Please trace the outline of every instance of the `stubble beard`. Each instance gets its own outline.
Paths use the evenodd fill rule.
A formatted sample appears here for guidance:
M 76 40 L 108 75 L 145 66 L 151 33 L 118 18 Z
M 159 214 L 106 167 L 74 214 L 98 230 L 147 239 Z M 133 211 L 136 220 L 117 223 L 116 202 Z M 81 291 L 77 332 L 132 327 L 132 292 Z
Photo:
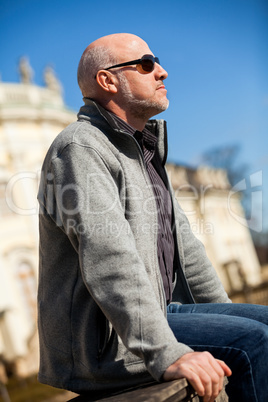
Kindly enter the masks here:
M 169 102 L 167 98 L 162 99 L 157 101 L 149 99 L 145 99 L 143 100 L 135 98 L 130 89 L 129 84 L 124 74 L 119 74 L 118 76 L 122 90 L 122 96 L 124 101 L 127 106 L 130 113 L 133 117 L 144 120 L 147 120 L 153 116 L 158 114 L 166 110 L 169 106 Z

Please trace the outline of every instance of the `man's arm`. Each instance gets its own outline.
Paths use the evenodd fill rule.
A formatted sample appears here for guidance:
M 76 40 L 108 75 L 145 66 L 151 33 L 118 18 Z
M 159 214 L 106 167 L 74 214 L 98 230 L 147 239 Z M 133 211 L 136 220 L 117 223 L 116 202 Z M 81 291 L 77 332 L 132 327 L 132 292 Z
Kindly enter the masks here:
M 173 190 L 173 201 L 178 244 L 179 254 L 182 269 L 186 278 L 193 296 L 196 303 L 231 303 L 218 276 L 207 255 L 204 246 L 201 241 L 196 238 L 192 231 L 188 220 L 185 213 L 180 206 L 176 199 Z

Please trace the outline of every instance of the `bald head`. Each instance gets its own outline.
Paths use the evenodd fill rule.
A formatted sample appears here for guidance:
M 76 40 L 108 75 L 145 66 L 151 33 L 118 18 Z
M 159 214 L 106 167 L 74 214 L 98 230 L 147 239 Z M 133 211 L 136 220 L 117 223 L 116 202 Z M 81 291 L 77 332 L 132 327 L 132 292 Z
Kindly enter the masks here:
M 100 38 L 91 43 L 85 50 L 80 60 L 78 68 L 78 74 L 77 74 L 79 86 L 84 97 L 89 97 L 97 100 L 99 94 L 100 96 L 99 86 L 95 78 L 96 75 L 99 70 L 104 69 L 110 66 L 130 59 L 134 48 L 137 52 L 141 48 L 141 54 L 145 53 L 142 49 L 148 48 L 148 53 L 151 53 L 146 43 L 142 39 L 135 35 L 126 33 L 120 33 L 118 34 L 112 34 Z
M 145 45 L 149 49 L 145 41 L 144 41 L 139 37 L 135 35 L 126 33 L 119 33 L 117 34 L 113 34 L 102 37 L 93 42 L 89 45 L 87 49 L 91 49 L 100 46 L 104 47 L 108 49 L 115 55 L 121 55 L 126 58 L 127 53 L 134 51 L 133 50 Z

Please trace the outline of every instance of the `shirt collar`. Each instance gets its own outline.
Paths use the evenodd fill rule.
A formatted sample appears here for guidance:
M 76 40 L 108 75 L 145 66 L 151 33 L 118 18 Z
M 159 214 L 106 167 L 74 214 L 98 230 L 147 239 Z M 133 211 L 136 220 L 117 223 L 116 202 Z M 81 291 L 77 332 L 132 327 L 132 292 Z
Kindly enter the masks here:
M 145 127 L 143 131 L 141 132 L 137 130 L 130 125 L 119 117 L 113 113 L 103 108 L 101 109 L 106 111 L 104 112 L 109 115 L 110 118 L 117 127 L 119 129 L 125 131 L 129 134 L 133 135 L 139 143 L 143 142 L 143 144 L 148 150 L 153 151 L 155 150 L 157 142 L 157 137 L 152 133 Z

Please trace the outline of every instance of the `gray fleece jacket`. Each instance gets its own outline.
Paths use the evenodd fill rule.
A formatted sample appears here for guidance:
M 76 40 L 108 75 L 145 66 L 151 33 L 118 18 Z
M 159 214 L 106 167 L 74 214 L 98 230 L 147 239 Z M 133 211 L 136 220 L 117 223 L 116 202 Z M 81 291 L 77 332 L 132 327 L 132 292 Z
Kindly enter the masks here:
M 78 393 L 124 387 L 154 379 L 159 381 L 166 368 L 185 353 L 192 351 L 188 346 L 177 341 L 167 323 L 165 298 L 157 256 L 157 213 L 153 190 L 145 168 L 142 152 L 134 137 L 118 129 L 115 124 L 93 101 L 87 100 L 78 115 L 78 120 L 60 133 L 51 146 L 44 161 L 38 197 L 40 205 L 40 266 L 38 300 L 39 312 L 40 362 L 39 381 L 57 387 L 71 390 Z M 192 233 L 185 215 L 172 195 L 175 225 L 176 255 L 174 266 L 177 277 L 175 299 L 182 303 L 228 302 L 228 298 L 201 244 Z M 158 138 L 158 152 L 163 164 L 166 160 L 166 126 L 164 120 L 151 120 L 147 126 Z

